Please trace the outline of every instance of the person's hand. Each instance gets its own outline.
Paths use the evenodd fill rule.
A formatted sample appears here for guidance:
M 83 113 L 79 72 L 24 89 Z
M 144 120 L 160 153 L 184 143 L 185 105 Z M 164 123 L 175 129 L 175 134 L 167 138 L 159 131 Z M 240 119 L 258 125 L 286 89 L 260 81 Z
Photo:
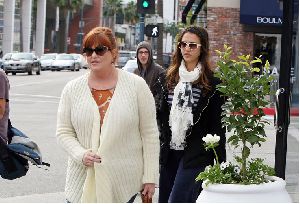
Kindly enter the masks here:
M 155 192 L 155 184 L 153 183 L 146 183 L 143 185 L 143 189 L 142 193 L 144 196 L 148 196 L 148 198 L 152 198 Z
M 84 165 L 90 167 L 94 165 L 94 162 L 101 163 L 101 159 L 99 155 L 98 157 L 98 155 L 94 153 L 90 150 L 91 151 L 86 152 L 83 157 L 82 161 Z

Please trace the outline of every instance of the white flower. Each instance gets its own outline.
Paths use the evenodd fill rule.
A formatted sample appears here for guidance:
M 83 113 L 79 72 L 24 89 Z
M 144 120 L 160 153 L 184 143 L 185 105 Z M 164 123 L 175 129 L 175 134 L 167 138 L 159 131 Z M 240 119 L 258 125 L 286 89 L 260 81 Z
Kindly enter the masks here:
M 210 171 L 208 170 L 212 167 L 209 165 L 205 167 L 205 171 Z
M 221 170 L 223 170 L 228 167 L 229 167 L 230 163 L 226 161 L 227 162 L 222 162 L 220 165 Z
M 234 166 L 234 172 L 238 174 L 240 173 L 240 168 L 236 166 L 235 168 Z
M 210 134 L 207 134 L 206 136 L 201 139 L 207 144 L 213 144 L 219 142 L 220 138 L 220 137 L 215 134 L 214 135 Z

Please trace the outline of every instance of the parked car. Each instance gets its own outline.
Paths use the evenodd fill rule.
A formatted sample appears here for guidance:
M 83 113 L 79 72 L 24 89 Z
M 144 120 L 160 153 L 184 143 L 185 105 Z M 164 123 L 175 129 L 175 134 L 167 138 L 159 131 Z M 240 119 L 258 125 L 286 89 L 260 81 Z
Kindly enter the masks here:
M 11 56 L 12 53 L 6 53 L 1 59 L 1 69 L 5 70 L 4 69 L 4 63 L 9 60 L 10 60 Z
M 12 59 L 11 58 L 12 53 L 7 53 L 2 57 L 3 61 L 5 61 Z
M 51 71 L 69 70 L 74 71 L 79 71 L 80 69 L 80 65 L 71 54 L 58 54 L 53 62 L 51 67 Z
M 22 52 L 18 52 L 20 53 L 15 53 L 5 54 L 8 55 L 3 57 L 4 61 L 3 64 L 3 68 L 6 74 L 11 73 L 14 75 L 16 75 L 16 73 L 23 73 L 28 72 L 29 75 L 33 75 L 32 74 L 34 70 L 37 75 L 40 75 L 41 69 L 40 63 L 37 57 L 32 53 Z
M 80 68 L 88 69 L 86 68 L 88 68 L 88 64 L 85 58 L 80 54 L 72 53 L 73 57 L 75 58 L 76 62 L 80 64 Z
M 135 59 L 136 57 L 136 51 L 129 51 L 131 58 L 131 59 Z
M 133 59 L 134 59 L 136 54 L 135 51 L 121 50 L 119 52 L 119 57 L 117 67 L 121 68 L 124 67 L 128 60 Z
M 40 59 L 41 69 L 42 70 L 50 70 L 52 65 L 52 63 L 55 59 L 57 54 L 55 53 L 46 53 L 48 54 L 43 54 Z
M 131 73 L 133 73 L 135 69 L 136 69 L 138 68 L 137 59 L 130 59 L 132 60 L 128 60 L 124 67 L 122 69 Z

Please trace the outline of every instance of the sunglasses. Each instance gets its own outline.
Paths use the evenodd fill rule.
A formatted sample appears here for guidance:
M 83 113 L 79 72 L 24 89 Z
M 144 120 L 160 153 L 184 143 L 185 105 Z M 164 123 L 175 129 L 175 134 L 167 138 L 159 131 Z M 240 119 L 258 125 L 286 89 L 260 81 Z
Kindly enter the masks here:
M 106 52 L 110 50 L 108 47 L 104 46 L 100 45 L 102 46 L 99 46 L 93 49 L 94 48 L 87 47 L 83 49 L 83 53 L 87 55 L 85 56 L 91 56 L 93 53 L 94 51 L 97 55 L 102 56 L 106 53 Z
M 186 42 L 182 41 L 178 43 L 179 48 L 182 49 L 186 49 L 187 47 L 191 48 L 189 49 L 192 50 L 196 49 L 202 45 L 194 42 Z

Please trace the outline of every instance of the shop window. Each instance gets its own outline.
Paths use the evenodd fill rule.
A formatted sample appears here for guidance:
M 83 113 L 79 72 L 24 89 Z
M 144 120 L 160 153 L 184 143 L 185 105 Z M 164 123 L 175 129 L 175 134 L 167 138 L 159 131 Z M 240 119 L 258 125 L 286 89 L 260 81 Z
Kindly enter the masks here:
M 270 71 L 271 73 L 273 68 L 274 70 L 274 66 L 279 72 L 280 68 L 280 64 L 281 48 L 281 35 L 279 34 L 264 34 L 256 33 L 254 37 L 254 56 L 257 57 L 261 56 L 261 57 L 263 64 L 268 60 L 270 64 Z M 256 64 L 257 67 L 262 68 L 262 65 Z

